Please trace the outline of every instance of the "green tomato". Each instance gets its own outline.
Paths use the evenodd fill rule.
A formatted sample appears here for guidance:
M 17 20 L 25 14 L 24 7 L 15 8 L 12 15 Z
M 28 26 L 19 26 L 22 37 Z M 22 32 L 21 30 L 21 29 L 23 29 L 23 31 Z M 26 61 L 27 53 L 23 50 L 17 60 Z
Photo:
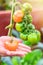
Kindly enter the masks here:
M 35 30 L 37 36 L 38 42 L 41 40 L 41 33 L 37 30 Z
M 28 39 L 27 38 L 27 34 L 21 33 L 20 34 L 20 38 L 24 40 Z
M 28 11 L 31 12 L 32 11 L 32 7 L 31 4 L 27 3 L 24 3 L 22 8 L 24 11 Z
M 26 28 L 23 33 L 26 34 L 28 33 Z
M 24 17 L 25 23 L 27 20 L 27 23 L 32 23 L 32 17 L 29 13 L 28 15 L 25 15 Z
M 31 15 L 29 14 L 28 13 L 27 18 L 28 23 L 32 23 L 32 19 L 33 20 Z
M 36 44 L 38 41 L 36 33 L 32 33 L 28 35 L 28 41 L 32 44 Z
M 16 23 L 16 30 L 20 32 L 22 32 L 23 25 L 21 24 L 23 23 Z
M 30 30 L 34 30 L 35 28 L 35 26 L 34 25 L 30 23 L 29 25 L 28 23 L 28 29 Z

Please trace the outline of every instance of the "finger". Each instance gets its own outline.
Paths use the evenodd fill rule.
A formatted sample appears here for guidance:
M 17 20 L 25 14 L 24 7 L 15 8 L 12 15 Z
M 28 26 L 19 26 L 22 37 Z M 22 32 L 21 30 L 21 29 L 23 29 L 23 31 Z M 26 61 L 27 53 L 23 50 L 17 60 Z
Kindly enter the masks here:
M 11 40 L 11 37 L 9 36 L 2 36 L 1 35 L 0 40 L 4 42 L 5 41 Z
M 19 42 L 17 43 L 22 43 L 22 40 L 14 37 L 6 36 L 2 36 L 1 35 L 0 40 L 4 42 L 6 41 L 17 40 Z
M 26 48 L 27 49 L 32 49 L 30 47 L 22 43 L 19 43 L 18 47 Z
M 6 52 L 6 50 L 4 48 L 0 46 L 0 54 L 5 54 Z
M 26 48 L 20 47 L 19 46 L 17 50 L 19 50 L 27 52 L 31 52 L 31 50 Z
M 1 56 L 7 56 L 7 52 L 8 54 L 11 52 L 4 48 L 4 47 L 0 46 L 0 54 Z M 9 52 L 9 53 L 8 52 Z
M 27 54 L 27 52 L 21 51 L 12 51 L 8 54 L 6 55 L 11 56 L 25 56 L 23 55 Z

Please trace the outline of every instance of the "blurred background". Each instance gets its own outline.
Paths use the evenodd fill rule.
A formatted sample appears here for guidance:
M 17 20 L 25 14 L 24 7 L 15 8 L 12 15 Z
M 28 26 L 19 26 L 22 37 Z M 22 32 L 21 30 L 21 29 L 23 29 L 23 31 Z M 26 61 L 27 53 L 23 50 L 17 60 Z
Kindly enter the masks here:
M 18 1 L 22 3 L 27 2 L 31 3 L 33 7 L 37 8 L 38 6 L 40 8 L 41 7 L 42 9 L 43 5 L 42 7 L 43 3 L 43 0 L 15 0 L 13 1 Z M 8 8 L 9 8 L 12 2 L 12 0 L 0 0 L 0 10 L 4 10 Z

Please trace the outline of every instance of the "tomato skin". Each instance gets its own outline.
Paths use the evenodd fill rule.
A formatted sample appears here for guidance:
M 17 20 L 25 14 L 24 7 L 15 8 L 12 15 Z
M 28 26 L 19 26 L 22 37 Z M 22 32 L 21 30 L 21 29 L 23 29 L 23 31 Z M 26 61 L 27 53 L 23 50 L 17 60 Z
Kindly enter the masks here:
M 32 33 L 28 35 L 28 41 L 33 44 L 35 44 L 36 42 L 36 45 L 38 41 L 36 33 Z
M 35 30 L 35 26 L 34 25 L 30 23 L 31 24 L 28 24 L 29 31 L 30 30 Z
M 8 41 L 4 42 L 4 44 L 5 48 L 11 51 L 15 51 L 16 50 L 18 46 L 18 42 L 17 41 L 13 41 L 12 43 L 9 41 Z
M 26 40 L 27 38 L 27 34 L 21 33 L 20 32 L 20 37 L 22 40 Z
M 24 13 L 20 10 L 18 10 L 14 12 L 13 18 L 14 22 L 22 22 L 22 17 L 23 19 Z
M 15 25 L 17 31 L 21 32 L 22 30 L 23 25 L 20 23 L 16 23 L 16 27 Z
M 31 4 L 27 3 L 24 3 L 22 9 L 24 12 L 27 11 L 29 11 L 29 14 L 32 10 L 32 8 Z
M 0 45 L 4 46 L 5 48 L 11 51 L 13 51 L 17 49 L 18 48 L 18 44 L 23 42 L 22 41 L 22 40 L 12 36 L 1 36 L 0 39 Z M 2 42 L 2 43 L 1 44 L 1 42 Z
M 28 14 L 24 16 L 24 19 L 26 19 L 28 24 L 33 22 L 31 21 L 33 20 L 31 15 L 29 14 Z
M 41 33 L 37 30 L 35 30 L 35 32 L 37 36 L 38 42 L 41 40 Z

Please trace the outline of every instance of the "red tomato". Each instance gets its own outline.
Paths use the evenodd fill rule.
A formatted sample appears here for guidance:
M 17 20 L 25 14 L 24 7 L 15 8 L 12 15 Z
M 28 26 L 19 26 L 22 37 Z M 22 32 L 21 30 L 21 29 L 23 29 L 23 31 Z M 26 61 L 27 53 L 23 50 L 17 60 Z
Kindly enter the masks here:
M 24 15 L 22 11 L 20 10 L 18 10 L 14 12 L 13 18 L 14 22 L 21 22 Z
M 18 42 L 16 40 L 11 42 L 9 41 L 4 42 L 4 44 L 5 48 L 11 51 L 15 51 L 16 50 L 18 46 Z
M 0 40 L 3 44 L 2 45 L 7 49 L 11 51 L 15 51 L 18 47 L 18 44 L 22 41 L 18 41 L 20 40 L 14 37 L 6 36 L 2 36 L 1 35 Z

